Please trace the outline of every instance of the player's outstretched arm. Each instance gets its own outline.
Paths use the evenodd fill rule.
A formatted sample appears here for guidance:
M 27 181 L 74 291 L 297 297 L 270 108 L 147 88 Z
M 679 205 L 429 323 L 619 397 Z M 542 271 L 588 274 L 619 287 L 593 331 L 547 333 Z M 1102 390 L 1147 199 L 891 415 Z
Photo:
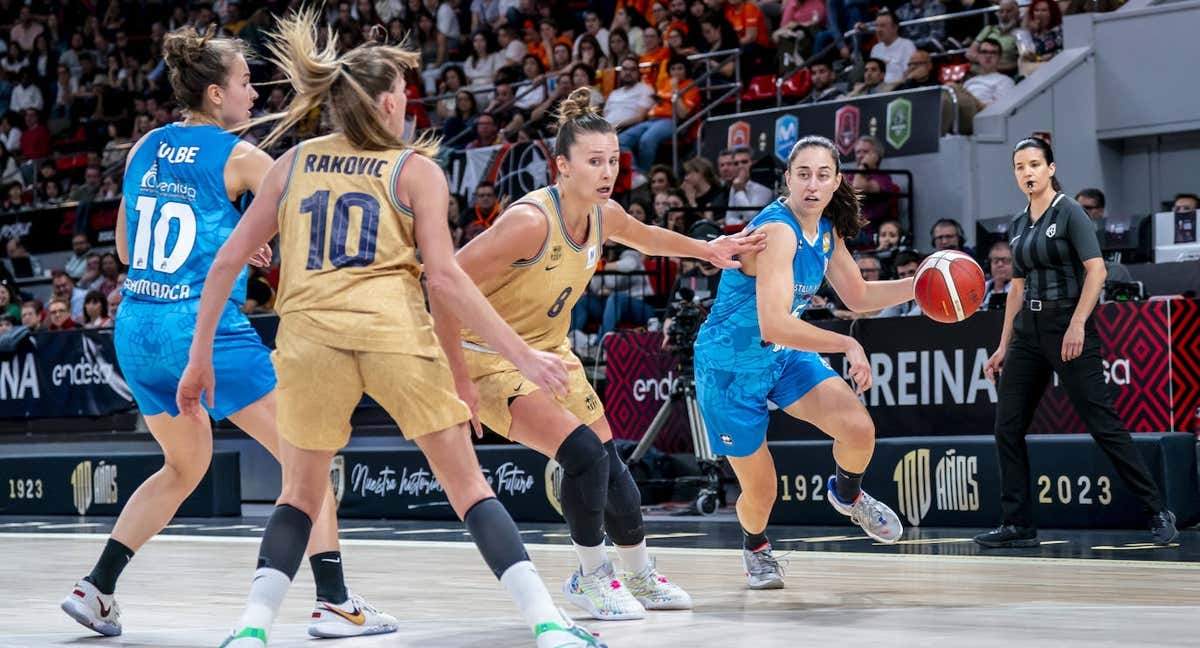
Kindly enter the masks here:
M 456 262 L 446 219 L 448 204 L 448 190 L 442 170 L 425 157 L 413 156 L 400 180 L 408 187 L 417 187 L 421 189 L 407 192 L 415 214 L 417 243 L 421 251 L 429 293 L 443 300 L 442 306 L 453 312 L 503 356 L 513 362 L 525 377 L 557 395 L 567 394 L 568 376 L 566 364 L 555 355 L 539 352 L 528 346 L 496 312 L 471 279 Z
M 740 268 L 742 263 L 735 256 L 762 250 L 766 239 L 758 232 L 746 230 L 731 236 L 723 236 L 708 242 L 703 242 L 664 228 L 647 225 L 635 219 L 621 206 L 610 199 L 603 209 L 603 226 L 608 238 L 652 256 L 686 257 L 705 260 L 722 269 Z
M 295 153 L 293 148 L 272 165 L 261 185 L 260 190 L 232 233 L 220 249 L 210 268 L 201 297 L 188 363 L 177 391 L 177 404 L 183 414 L 199 417 L 205 415 L 200 400 L 206 394 L 209 406 L 213 406 L 214 380 L 212 365 L 212 350 L 215 331 L 236 279 L 250 256 L 278 232 L 278 206 Z
M 843 240 L 835 236 L 835 249 L 826 272 L 828 281 L 842 301 L 851 311 L 863 313 L 877 311 L 890 306 L 907 302 L 914 298 L 914 278 L 868 282 L 863 280 L 860 270 L 847 249 Z

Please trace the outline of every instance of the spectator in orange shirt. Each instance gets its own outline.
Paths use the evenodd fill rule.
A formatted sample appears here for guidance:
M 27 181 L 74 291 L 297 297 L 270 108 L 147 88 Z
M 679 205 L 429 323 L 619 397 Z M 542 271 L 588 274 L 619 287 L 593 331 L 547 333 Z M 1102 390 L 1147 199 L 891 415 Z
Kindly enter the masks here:
M 670 49 L 663 45 L 659 32 L 653 26 L 643 30 L 643 44 L 645 48 L 645 52 L 639 59 L 644 81 L 652 86 L 660 85 L 660 81 L 665 83 L 667 75 L 663 69 L 664 65 L 671 57 Z
M 770 26 L 763 13 L 756 4 L 747 0 L 731 0 L 725 3 L 723 14 L 726 19 L 733 27 L 738 36 L 740 47 L 742 51 L 742 63 L 743 73 L 748 79 L 758 70 L 775 69 L 774 56 L 770 36 Z
M 669 80 L 657 90 L 658 103 L 650 110 L 647 120 L 634 125 L 620 133 L 618 137 L 621 149 L 632 151 L 635 168 L 644 173 L 654 164 L 659 146 L 672 136 L 674 126 L 672 115 L 681 120 L 693 112 L 700 102 L 700 95 L 688 77 L 687 60 L 681 57 L 674 57 L 667 64 Z

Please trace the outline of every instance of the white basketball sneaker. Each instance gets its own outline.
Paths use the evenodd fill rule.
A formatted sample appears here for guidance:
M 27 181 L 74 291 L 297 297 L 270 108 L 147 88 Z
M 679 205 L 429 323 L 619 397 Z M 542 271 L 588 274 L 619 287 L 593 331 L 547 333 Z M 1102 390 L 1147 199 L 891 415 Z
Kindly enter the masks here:
M 608 648 L 607 645 L 585 628 L 576 624 L 565 612 L 559 610 L 561 617 L 560 622 L 548 622 L 539 624 L 535 629 L 536 648 Z
M 80 624 L 106 636 L 118 636 L 123 632 L 119 619 L 120 611 L 113 595 L 102 594 L 91 582 L 81 579 L 75 585 L 71 593 L 60 604 L 61 609 Z
M 311 636 L 319 638 L 335 638 L 381 634 L 395 632 L 398 628 L 398 622 L 395 617 L 379 611 L 358 595 L 350 593 L 348 599 L 340 605 L 319 601 L 313 611 L 308 632 Z
M 644 619 L 645 609 L 616 576 L 611 562 L 607 562 L 594 572 L 584 574 L 581 566 L 564 582 L 563 591 L 569 601 L 598 620 L 623 620 Z
M 857 499 L 851 503 L 842 502 L 836 495 L 835 485 L 836 477 L 831 477 L 827 483 L 827 498 L 835 510 L 851 518 L 851 521 L 858 525 L 872 538 L 881 543 L 892 544 L 900 540 L 903 533 L 903 527 L 896 513 L 885 504 L 868 495 L 865 490 L 861 490 Z
M 644 569 L 637 573 L 623 573 L 621 579 L 634 597 L 647 610 L 685 610 L 692 609 L 693 605 L 690 595 L 679 586 L 671 582 L 657 571 L 656 563 L 653 559 Z

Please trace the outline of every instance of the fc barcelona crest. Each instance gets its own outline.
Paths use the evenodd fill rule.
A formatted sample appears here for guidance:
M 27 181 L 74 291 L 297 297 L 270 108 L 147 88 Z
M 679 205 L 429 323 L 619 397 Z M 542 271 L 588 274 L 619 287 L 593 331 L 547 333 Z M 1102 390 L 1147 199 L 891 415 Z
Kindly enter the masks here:
M 556 263 L 560 261 L 562 257 L 562 245 L 555 245 L 552 249 L 550 255 L 550 262 Z
M 912 102 L 906 98 L 900 98 L 890 102 L 887 106 L 886 115 L 887 120 L 886 137 L 887 142 L 895 149 L 899 149 L 904 146 L 910 138 L 912 129 Z
M 855 143 L 860 135 L 860 111 L 857 106 L 847 105 L 835 111 L 835 143 L 842 156 L 847 157 L 853 153 Z

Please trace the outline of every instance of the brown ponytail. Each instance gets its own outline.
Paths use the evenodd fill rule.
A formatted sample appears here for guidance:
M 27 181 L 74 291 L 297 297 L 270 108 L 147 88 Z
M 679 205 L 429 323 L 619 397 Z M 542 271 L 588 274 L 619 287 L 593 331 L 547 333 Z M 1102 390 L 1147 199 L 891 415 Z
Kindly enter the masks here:
M 283 18 L 269 37 L 268 46 L 271 62 L 278 66 L 292 86 L 294 94 L 285 111 L 252 121 L 250 126 L 274 120 L 279 120 L 259 146 L 267 148 L 314 109 L 327 106 L 334 124 L 355 147 L 365 150 L 410 149 L 430 157 L 437 155 L 438 143 L 433 137 L 423 136 L 414 142 L 406 142 L 389 131 L 383 123 L 376 105 L 378 95 L 392 90 L 397 79 L 410 70 L 419 69 L 420 54 L 401 47 L 367 42 L 339 56 L 337 52 L 337 34 L 327 27 L 325 46 L 317 47 L 317 10 L 310 6 Z
M 247 56 L 248 52 L 243 41 L 215 36 L 215 25 L 210 25 L 203 35 L 188 25 L 164 36 L 162 47 L 164 59 L 169 71 L 168 77 L 176 99 L 192 112 L 202 111 L 205 93 L 210 85 L 222 87 L 226 84 L 234 57 Z
M 830 201 L 826 207 L 824 215 L 830 219 L 839 237 L 846 238 L 855 238 L 867 222 L 861 215 L 861 198 L 843 176 Z M 788 157 L 785 173 L 790 173 L 792 164 L 800 151 L 809 148 L 818 148 L 825 149 L 833 160 L 835 173 L 841 173 L 841 163 L 837 149 L 833 142 L 827 138 L 815 135 L 810 135 L 802 138 L 794 145 Z
M 606 133 L 615 132 L 613 125 L 604 118 L 596 108 L 591 105 L 591 87 L 582 87 L 574 90 L 560 104 L 556 116 L 558 128 L 555 144 L 555 156 L 569 157 L 569 148 L 580 134 L 589 132 Z

